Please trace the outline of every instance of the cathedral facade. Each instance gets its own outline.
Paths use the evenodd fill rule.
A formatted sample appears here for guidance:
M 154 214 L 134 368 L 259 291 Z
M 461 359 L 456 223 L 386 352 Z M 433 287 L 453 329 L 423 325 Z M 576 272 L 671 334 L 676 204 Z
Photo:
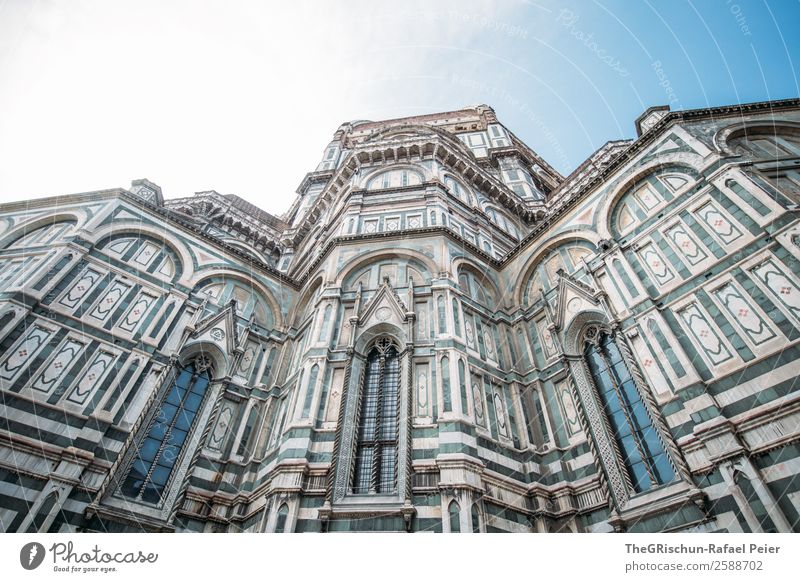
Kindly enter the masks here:
M 800 531 L 800 99 L 677 112 L 653 106 L 636 121 L 636 140 L 608 142 L 565 178 L 504 126 L 487 106 L 381 122 L 353 121 L 338 128 L 316 168 L 304 177 L 290 211 L 278 218 L 239 198 L 211 191 L 166 200 L 155 183 L 0 205 L 0 530 L 18 532 L 288 532 L 407 531 L 411 532 Z

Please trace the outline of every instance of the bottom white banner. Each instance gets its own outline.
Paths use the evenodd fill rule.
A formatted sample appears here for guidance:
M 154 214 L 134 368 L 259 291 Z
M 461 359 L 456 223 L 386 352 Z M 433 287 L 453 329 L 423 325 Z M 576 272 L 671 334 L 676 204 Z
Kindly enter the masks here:
M 81 580 L 86 578 L 119 581 L 147 578 L 154 580 L 259 580 L 307 580 L 315 578 L 330 580 L 430 580 L 444 577 L 448 580 L 542 580 L 551 575 L 560 580 L 661 580 L 669 578 L 689 580 L 797 580 L 800 563 L 800 536 L 792 534 L 473 534 L 466 535 L 330 534 L 71 534 L 0 534 L 0 568 L 4 580 Z

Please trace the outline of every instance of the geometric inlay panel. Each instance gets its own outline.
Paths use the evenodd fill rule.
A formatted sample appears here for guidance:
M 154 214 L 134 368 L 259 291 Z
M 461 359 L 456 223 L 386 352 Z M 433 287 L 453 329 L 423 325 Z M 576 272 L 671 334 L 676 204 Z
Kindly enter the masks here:
M 710 323 L 705 315 L 699 308 L 696 303 L 692 303 L 678 312 L 680 317 L 697 343 L 712 363 L 714 365 L 718 365 L 732 359 L 732 355 L 722 341 L 720 335 Z

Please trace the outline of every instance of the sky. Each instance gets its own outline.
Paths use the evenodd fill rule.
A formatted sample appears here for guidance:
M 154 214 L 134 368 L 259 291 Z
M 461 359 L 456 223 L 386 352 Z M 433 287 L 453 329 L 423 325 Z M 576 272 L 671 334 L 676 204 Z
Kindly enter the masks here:
M 800 56 L 800 0 L 626 0 L 390 1 L 335 0 L 276 2 L 226 1 L 0 0 L 0 203 L 130 185 L 131 179 L 146 178 L 160 185 L 167 199 L 209 190 L 235 194 L 278 216 L 288 209 L 305 174 L 314 170 L 339 124 L 356 119 L 379 120 L 449 110 L 482 103 L 492 106 L 503 123 L 565 176 L 608 140 L 635 138 L 634 120 L 649 106 L 668 104 L 674 110 L 797 97 Z

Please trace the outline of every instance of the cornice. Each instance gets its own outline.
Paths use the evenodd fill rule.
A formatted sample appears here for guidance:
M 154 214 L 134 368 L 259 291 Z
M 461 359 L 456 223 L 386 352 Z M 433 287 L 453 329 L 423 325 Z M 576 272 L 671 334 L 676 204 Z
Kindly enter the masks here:
M 149 203 L 125 190 L 119 189 L 119 196 L 127 201 L 151 211 L 168 221 L 178 225 L 206 241 L 244 260 L 249 264 L 257 267 L 266 273 L 299 291 L 299 287 L 295 281 L 277 269 L 245 253 L 236 247 L 225 243 L 219 239 L 210 235 L 194 225 L 176 216 L 174 211 Z
M 391 151 L 393 160 L 431 157 L 440 160 L 461 174 L 462 179 L 467 180 L 480 189 L 482 193 L 527 222 L 532 221 L 535 217 L 535 211 L 527 208 L 526 204 L 504 184 L 485 170 L 469 152 L 468 156 L 454 148 L 450 143 L 435 133 L 430 136 L 405 139 L 387 147 L 388 144 L 380 142 L 360 144 L 354 148 L 331 176 L 327 184 L 290 238 L 292 245 L 296 247 L 308 232 L 312 230 L 317 221 L 329 204 L 333 204 L 343 188 L 348 188 L 350 179 L 366 164 L 386 161 L 386 152 Z M 380 153 L 380 159 L 375 158 L 376 153 Z
M 343 243 L 384 239 L 398 239 L 419 238 L 433 234 L 445 235 L 453 241 L 467 248 L 495 268 L 500 268 L 501 261 L 495 258 L 468 241 L 462 238 L 445 226 L 438 225 L 415 229 L 409 229 L 387 232 L 379 232 L 367 234 L 340 235 L 333 237 L 324 245 L 316 258 L 303 270 L 302 274 L 295 279 L 299 285 L 303 285 L 333 248 Z
M 518 245 L 513 248 L 503 260 L 503 266 L 532 242 L 538 239 L 544 231 L 582 200 L 598 186 L 609 179 L 617 171 L 641 153 L 668 129 L 680 122 L 741 115 L 767 111 L 800 108 L 800 99 L 779 100 L 692 110 L 672 112 L 666 115 L 641 136 L 630 144 L 626 149 L 599 170 L 598 174 L 582 185 L 566 199 L 559 200 L 560 204 L 549 212 Z M 573 175 L 592 159 L 590 158 L 575 171 Z M 556 197 L 561 193 L 557 190 L 551 196 Z M 564 184 L 570 181 L 568 177 Z
M 393 143 L 364 141 L 351 150 L 338 169 L 307 173 L 298 191 L 313 183 L 326 182 L 325 187 L 298 227 L 284 229 L 281 233 L 273 226 L 263 223 L 240 209 L 227 197 L 212 191 L 202 194 L 247 224 L 275 233 L 295 248 L 313 228 L 326 208 L 335 203 L 342 190 L 350 187 L 350 180 L 364 164 L 387 160 L 386 153 L 391 150 L 391 159 L 431 158 L 440 160 L 481 190 L 484 195 L 530 223 L 535 221 L 532 230 L 512 247 L 502 259 L 496 259 L 443 226 L 393 232 L 355 235 L 331 239 L 309 269 L 299 278 L 288 275 L 209 234 L 171 210 L 176 204 L 198 202 L 199 197 L 187 197 L 168 200 L 164 206 L 148 202 L 121 188 L 116 188 L 0 204 L 0 213 L 17 212 L 57 205 L 65 206 L 93 202 L 118 197 L 148 210 L 245 262 L 297 290 L 335 241 L 365 240 L 397 236 L 420 236 L 442 232 L 498 269 L 504 268 L 515 257 L 544 234 L 560 219 L 673 126 L 683 122 L 749 115 L 771 111 L 800 108 L 799 98 L 669 112 L 648 130 L 605 164 L 595 158 L 602 147 L 563 180 L 544 206 L 530 206 L 484 168 L 486 160 L 479 160 L 453 136 L 432 127 L 430 135 L 397 140 Z M 497 149 L 492 156 L 517 154 L 529 158 L 531 150 L 510 131 L 513 146 Z M 582 185 L 582 171 L 591 174 Z M 597 173 L 591 176 L 593 165 Z M 545 163 L 536 156 L 537 163 Z

